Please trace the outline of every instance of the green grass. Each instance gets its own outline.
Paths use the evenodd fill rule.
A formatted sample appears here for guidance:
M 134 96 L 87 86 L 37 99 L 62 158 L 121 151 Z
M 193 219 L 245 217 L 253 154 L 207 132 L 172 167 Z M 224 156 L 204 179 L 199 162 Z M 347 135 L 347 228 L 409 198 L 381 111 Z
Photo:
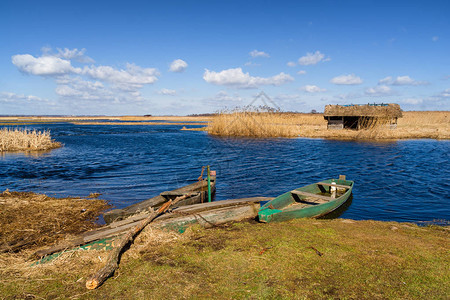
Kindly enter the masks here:
M 83 253 L 73 256 L 58 267 L 44 267 L 38 272 L 27 274 L 23 269 L 17 279 L 13 271 L 0 272 L 0 294 L 7 298 L 22 297 L 29 295 L 45 298 L 118 299 L 319 299 L 443 299 L 450 295 L 449 246 L 448 230 L 442 227 L 418 227 L 414 225 L 389 222 L 361 221 L 351 223 L 340 220 L 324 220 L 302 219 L 281 223 L 266 224 L 254 223 L 238 223 L 226 227 L 207 229 L 194 227 L 178 238 L 169 242 L 137 242 L 124 254 L 119 270 L 97 290 L 87 291 L 84 286 L 86 278 L 100 265 L 84 258 Z M 66 264 L 75 265 L 67 269 Z

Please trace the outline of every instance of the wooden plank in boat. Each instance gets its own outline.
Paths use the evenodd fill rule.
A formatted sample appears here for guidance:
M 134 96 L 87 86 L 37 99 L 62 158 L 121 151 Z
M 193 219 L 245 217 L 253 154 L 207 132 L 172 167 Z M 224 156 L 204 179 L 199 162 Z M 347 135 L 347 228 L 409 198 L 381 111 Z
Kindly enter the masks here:
M 335 199 L 327 196 L 319 195 L 312 193 L 301 191 L 296 190 L 292 190 L 291 193 L 303 196 L 310 197 L 318 198 L 319 199 L 329 201 L 333 199 Z
M 317 182 L 317 185 L 330 186 L 332 186 L 340 188 L 350 189 L 350 186 L 344 185 L 334 184 L 336 185 L 332 184 L 323 182 L 319 182 L 318 184 Z

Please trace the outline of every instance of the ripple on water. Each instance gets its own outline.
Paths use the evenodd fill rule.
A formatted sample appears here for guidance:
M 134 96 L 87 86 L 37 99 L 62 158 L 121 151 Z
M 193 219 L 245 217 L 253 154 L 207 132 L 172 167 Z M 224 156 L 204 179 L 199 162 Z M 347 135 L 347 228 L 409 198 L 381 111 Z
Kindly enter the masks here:
M 41 154 L 29 155 L 17 153 L 2 155 L 0 159 L 0 186 L 4 189 L 40 192 L 60 196 L 86 196 L 93 192 L 102 193 L 102 198 L 109 200 L 118 207 L 123 207 L 195 181 L 200 174 L 201 167 L 208 164 L 218 172 L 217 200 L 254 196 L 275 196 L 294 188 L 342 174 L 355 181 L 355 185 L 352 202 L 348 209 L 340 213 L 346 218 L 405 221 L 431 221 L 436 219 L 449 220 L 450 211 L 449 202 L 450 178 L 448 168 L 450 142 L 446 141 L 424 140 L 401 141 L 385 143 L 340 141 L 313 139 L 234 139 L 210 137 L 203 132 L 180 131 L 181 126 L 81 126 L 69 124 L 52 124 L 33 127 L 40 130 L 50 129 L 53 137 L 63 143 L 65 147 Z

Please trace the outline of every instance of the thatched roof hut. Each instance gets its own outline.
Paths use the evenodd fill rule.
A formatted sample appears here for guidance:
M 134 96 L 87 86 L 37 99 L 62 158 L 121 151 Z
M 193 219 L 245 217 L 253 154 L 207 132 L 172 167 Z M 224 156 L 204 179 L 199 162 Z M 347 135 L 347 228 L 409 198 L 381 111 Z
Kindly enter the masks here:
M 328 122 L 328 129 L 342 129 L 344 128 L 359 129 L 367 127 L 373 124 L 380 123 L 380 120 L 384 120 L 393 130 L 397 125 L 397 119 L 403 115 L 400 107 L 398 104 L 390 103 L 392 104 L 378 104 L 356 105 L 329 105 L 325 106 L 324 117 Z
M 343 117 L 347 116 L 360 117 L 376 117 L 395 118 L 402 117 L 402 112 L 400 106 L 397 104 L 392 103 L 390 104 L 378 104 L 356 105 L 325 105 L 324 117 L 340 116 Z

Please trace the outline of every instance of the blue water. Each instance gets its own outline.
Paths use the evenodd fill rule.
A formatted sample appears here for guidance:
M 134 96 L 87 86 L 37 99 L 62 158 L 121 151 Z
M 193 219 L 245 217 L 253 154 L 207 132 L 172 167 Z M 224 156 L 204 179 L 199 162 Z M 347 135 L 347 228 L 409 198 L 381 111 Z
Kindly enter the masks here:
M 361 220 L 368 219 L 418 222 L 425 221 L 450 221 L 450 201 L 449 141 L 423 140 L 410 140 L 387 142 L 370 142 L 336 141 L 317 139 L 274 139 L 216 138 L 199 131 L 180 131 L 181 126 L 174 125 L 154 126 L 137 125 L 129 126 L 86 126 L 61 123 L 25 127 L 35 129 L 50 129 L 54 139 L 65 144 L 62 148 L 39 154 L 11 153 L 0 155 L 0 188 L 21 191 L 31 191 L 57 196 L 86 196 L 93 192 L 102 194 L 100 198 L 105 199 L 120 208 L 154 196 L 165 190 L 170 190 L 194 182 L 200 174 L 201 166 L 209 165 L 217 171 L 217 200 L 255 196 L 275 196 L 298 187 L 342 174 L 355 181 L 352 203 L 341 217 Z

